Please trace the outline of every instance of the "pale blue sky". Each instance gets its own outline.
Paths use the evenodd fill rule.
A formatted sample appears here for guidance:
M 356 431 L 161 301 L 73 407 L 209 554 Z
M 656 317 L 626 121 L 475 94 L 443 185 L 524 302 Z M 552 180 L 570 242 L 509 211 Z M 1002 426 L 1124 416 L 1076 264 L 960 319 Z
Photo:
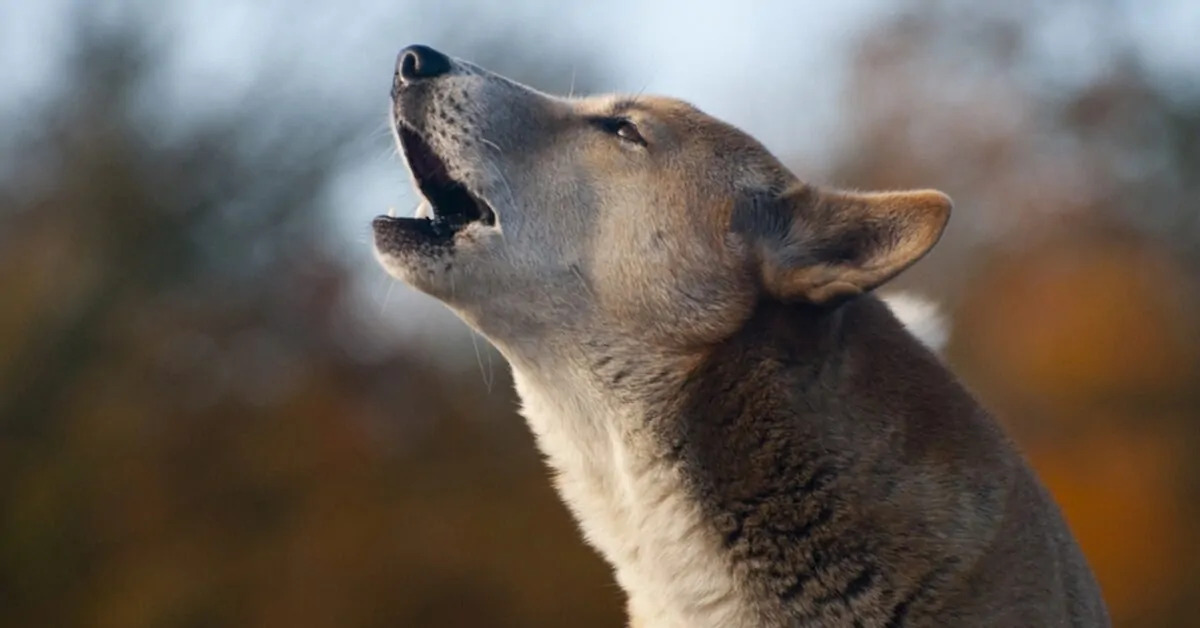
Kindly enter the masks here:
M 161 113 L 236 108 L 259 81 L 282 79 L 304 97 L 360 108 L 378 95 L 379 127 L 364 130 L 363 161 L 349 171 L 335 191 L 331 246 L 339 254 L 363 267 L 366 298 L 381 301 L 389 289 L 370 261 L 366 224 L 391 205 L 406 213 L 416 204 L 400 166 L 382 129 L 391 64 L 398 49 L 407 43 L 426 42 L 454 54 L 456 38 L 531 36 L 551 50 L 572 47 L 598 59 L 611 78 L 604 90 L 660 92 L 683 98 L 750 131 L 777 153 L 816 161 L 839 136 L 840 80 L 858 34 L 898 5 L 887 0 L 839 0 L 835 2 L 694 0 L 571 2 L 544 0 L 482 2 L 360 0 L 326 3 L 279 0 L 143 0 L 140 4 L 154 14 L 152 29 L 170 43 L 171 57 L 162 77 Z M 85 4 L 113 18 L 139 0 L 0 0 L 0 111 L 32 111 L 54 83 L 55 65 L 69 31 L 65 13 Z M 1200 1 L 1168 0 L 1151 3 L 1117 0 L 1148 63 L 1161 75 L 1195 77 L 1200 48 Z M 1071 0 L 1061 4 L 1038 29 L 1043 71 L 1066 80 L 1101 67 L 1106 59 L 1093 42 L 1105 25 L 1088 22 L 1084 0 Z M 381 318 L 422 323 L 401 328 L 427 329 L 427 318 L 448 319 L 440 308 L 398 286 L 380 309 Z M 447 23 L 447 6 L 477 6 L 462 23 Z
M 303 85 L 303 97 L 362 103 L 367 93 L 379 95 L 379 130 L 384 122 L 385 98 L 395 53 L 406 43 L 426 42 L 454 54 L 456 38 L 533 33 L 551 49 L 574 47 L 599 60 L 612 79 L 603 90 L 662 92 L 686 99 L 747 129 L 781 153 L 818 152 L 831 137 L 830 126 L 836 122 L 837 83 L 846 53 L 842 50 L 886 3 L 876 0 L 809 3 L 780 0 L 743 4 L 710 0 L 559 2 L 534 0 L 479 3 L 471 21 L 447 25 L 445 2 L 366 0 L 325 3 L 276 0 L 181 0 L 160 4 L 147 1 L 143 5 L 161 16 L 150 21 L 154 30 L 169 41 L 172 54 L 159 94 L 171 94 L 158 110 L 236 108 L 255 82 L 285 77 Z M 54 86 L 55 64 L 68 34 L 64 14 L 87 0 L 0 0 L 0 83 L 8 86 L 0 96 L 0 109 L 35 110 L 41 95 Z M 345 208 L 332 220 L 334 249 L 349 260 L 365 262 L 366 297 L 381 300 L 388 289 L 369 258 L 365 231 L 370 218 L 392 206 L 408 212 L 416 203 L 386 133 L 375 132 L 364 142 L 362 163 L 350 170 L 335 191 L 335 206 Z M 446 317 L 440 308 L 396 286 L 387 300 L 386 315 L 402 320 Z M 91 6 L 112 17 L 136 1 L 94 0 Z M 805 98 L 795 102 L 796 77 L 803 77 Z

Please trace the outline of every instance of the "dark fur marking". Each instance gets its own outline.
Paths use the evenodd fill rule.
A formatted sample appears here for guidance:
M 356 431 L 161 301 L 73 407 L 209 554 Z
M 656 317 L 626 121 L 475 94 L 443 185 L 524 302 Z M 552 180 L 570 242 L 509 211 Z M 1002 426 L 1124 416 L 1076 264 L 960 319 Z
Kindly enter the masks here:
M 811 574 L 795 574 L 793 582 L 779 594 L 780 599 L 784 601 L 790 601 L 794 599 L 801 593 L 805 587 L 813 578 Z
M 818 604 L 824 605 L 839 602 L 847 605 L 856 598 L 867 592 L 878 576 L 877 570 L 872 567 L 866 567 L 846 585 L 842 591 L 818 598 L 814 601 Z
M 948 571 L 949 567 L 942 567 L 931 572 L 921 579 L 913 589 L 899 602 L 891 609 L 888 622 L 885 624 L 885 628 L 899 628 L 905 624 L 912 605 L 919 597 L 928 594 L 935 581 Z

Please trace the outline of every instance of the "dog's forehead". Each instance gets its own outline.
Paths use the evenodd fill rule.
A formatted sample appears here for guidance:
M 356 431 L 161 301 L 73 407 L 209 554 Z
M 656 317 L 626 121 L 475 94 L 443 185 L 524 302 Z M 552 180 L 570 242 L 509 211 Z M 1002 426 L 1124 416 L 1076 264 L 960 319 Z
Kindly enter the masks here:
M 688 102 L 674 98 L 650 95 L 631 96 L 616 94 L 609 94 L 572 100 L 574 111 L 581 116 L 620 116 L 668 128 L 680 139 L 686 138 L 688 144 L 704 149 L 704 154 L 711 160 L 729 157 L 740 160 L 744 165 L 762 165 L 773 171 L 779 167 L 777 160 L 759 141 L 735 126 L 705 112 Z
M 639 95 L 633 96 L 613 93 L 573 99 L 571 100 L 577 112 L 583 115 L 610 116 L 649 116 L 666 121 L 676 120 L 682 122 L 688 120 L 699 121 L 708 117 L 690 103 L 673 98 L 651 95 Z

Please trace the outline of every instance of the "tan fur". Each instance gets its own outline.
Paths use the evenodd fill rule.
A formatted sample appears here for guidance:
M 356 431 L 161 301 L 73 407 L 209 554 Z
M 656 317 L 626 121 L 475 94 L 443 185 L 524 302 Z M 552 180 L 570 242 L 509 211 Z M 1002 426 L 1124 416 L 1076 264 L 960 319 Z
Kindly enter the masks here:
M 940 238 L 950 213 L 950 199 L 936 191 L 858 193 L 821 188 L 801 182 L 756 140 L 682 102 L 660 97 L 566 99 L 548 96 L 427 49 L 404 52 L 393 95 L 399 137 L 421 136 L 455 182 L 493 209 L 496 223 L 472 222 L 442 239 L 421 220 L 377 219 L 376 254 L 389 272 L 442 301 L 492 341 L 510 362 L 528 422 L 584 535 L 610 563 L 628 596 L 632 625 L 647 628 L 856 625 L 1099 626 L 1108 622 L 1094 579 L 1052 501 L 995 422 L 870 292 L 921 258 Z M 425 206 L 420 216 L 440 216 L 448 207 Z M 409 144 L 409 161 L 429 162 Z

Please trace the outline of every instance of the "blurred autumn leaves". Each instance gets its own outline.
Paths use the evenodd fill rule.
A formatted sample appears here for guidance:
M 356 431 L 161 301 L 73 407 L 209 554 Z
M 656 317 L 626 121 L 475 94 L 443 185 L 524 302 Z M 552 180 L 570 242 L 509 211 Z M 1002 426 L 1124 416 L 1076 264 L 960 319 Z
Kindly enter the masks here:
M 1200 463 L 1200 212 L 1200 64 L 1183 77 L 1153 70 L 1116 3 L 1018 2 L 989 6 L 946 1 L 923 3 L 876 28 L 864 42 L 849 84 L 851 146 L 834 172 L 838 179 L 867 187 L 941 186 L 957 200 L 956 213 L 944 241 L 901 283 L 935 291 L 953 306 L 954 332 L 948 354 L 959 372 L 1008 426 L 1056 496 L 1098 574 L 1119 626 L 1200 626 Z M 1085 64 L 1063 64 L 1061 59 L 1076 42 L 1060 36 L 1066 27 L 1089 45 Z
M 489 393 L 470 354 L 462 364 L 429 358 L 422 350 L 379 342 L 369 358 L 356 351 L 351 330 L 363 328 L 350 287 L 353 272 L 323 247 L 326 191 L 350 155 L 345 137 L 378 123 L 316 109 L 250 101 L 242 111 L 158 131 L 143 114 L 154 68 L 137 33 L 80 30 L 68 85 L 47 111 L 23 119 L 21 157 L 0 179 L 0 626 L 618 626 L 622 601 L 603 564 L 585 547 L 550 486 L 503 375 Z M 1068 83 L 1042 71 L 1044 5 L 978 10 L 968 3 L 932 2 L 889 17 L 865 34 L 845 93 L 847 146 L 802 176 L 860 187 L 941 186 L 958 201 L 951 230 L 934 254 L 901 282 L 945 300 L 956 322 L 949 359 L 1010 428 L 1058 498 L 1102 580 L 1119 625 L 1195 625 L 1200 612 L 1200 311 L 1200 93 L 1148 71 L 1118 39 L 1098 48 L 1110 56 L 1087 79 Z M 532 54 L 519 43 L 483 42 L 478 53 L 509 73 L 536 72 Z M 546 74 L 562 81 L 575 73 L 558 67 Z
M 397 348 L 359 359 L 346 339 L 355 326 L 348 270 L 322 247 L 322 197 L 345 155 L 348 126 L 366 122 L 295 104 L 281 110 L 267 97 L 230 116 L 178 124 L 171 133 L 157 132 L 143 109 L 155 58 L 137 32 L 82 27 L 63 92 L 28 136 L 21 164 L 0 186 L 0 533 L 0 625 L 7 627 L 84 626 L 557 626 L 583 612 L 599 626 L 617 623 L 619 600 L 600 561 L 584 547 L 549 484 L 506 385 L 488 394 L 475 370 L 461 372 Z
M 960 353 L 965 376 L 998 409 L 1060 503 L 1099 576 L 1111 605 L 1125 625 L 1187 625 L 1196 612 L 1197 569 L 1185 556 L 1196 555 L 1198 523 L 1195 453 L 1200 444 L 1195 432 L 1200 419 L 1195 306 L 1185 294 L 1194 280 L 1166 261 L 1155 243 L 1127 234 L 1097 234 L 1086 228 L 1045 236 L 1013 252 L 999 255 L 977 274 L 978 286 L 969 291 L 959 313 Z

